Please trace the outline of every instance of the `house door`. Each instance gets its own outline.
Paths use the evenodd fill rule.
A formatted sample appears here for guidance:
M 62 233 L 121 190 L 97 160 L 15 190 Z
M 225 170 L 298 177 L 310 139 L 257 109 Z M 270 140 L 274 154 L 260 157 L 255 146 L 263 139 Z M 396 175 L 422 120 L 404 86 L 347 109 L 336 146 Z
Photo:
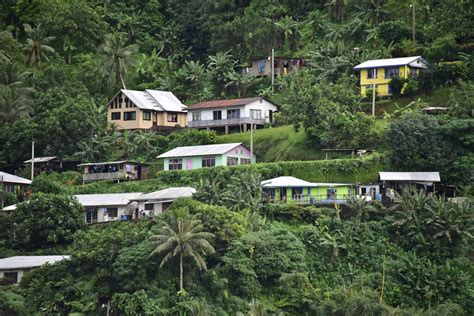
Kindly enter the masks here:
M 191 170 L 193 166 L 193 162 L 192 159 L 187 159 L 186 162 L 186 168 L 187 170 Z
M 286 201 L 287 199 L 287 189 L 285 188 L 281 188 L 279 189 L 280 191 L 280 200 L 282 201 Z
M 271 110 L 269 110 L 269 123 L 272 124 L 273 124 L 273 111 Z

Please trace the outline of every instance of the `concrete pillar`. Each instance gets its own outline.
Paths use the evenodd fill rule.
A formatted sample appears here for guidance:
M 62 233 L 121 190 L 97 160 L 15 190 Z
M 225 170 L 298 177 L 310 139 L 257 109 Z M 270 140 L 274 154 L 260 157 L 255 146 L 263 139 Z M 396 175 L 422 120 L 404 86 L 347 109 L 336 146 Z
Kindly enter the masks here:
M 205 130 L 210 131 L 210 127 L 209 126 L 205 128 L 207 129 Z
M 246 132 L 247 130 L 247 124 L 244 124 L 243 127 L 243 132 Z
M 227 125 L 224 126 L 225 130 L 225 131 L 226 136 L 229 132 L 229 126 Z

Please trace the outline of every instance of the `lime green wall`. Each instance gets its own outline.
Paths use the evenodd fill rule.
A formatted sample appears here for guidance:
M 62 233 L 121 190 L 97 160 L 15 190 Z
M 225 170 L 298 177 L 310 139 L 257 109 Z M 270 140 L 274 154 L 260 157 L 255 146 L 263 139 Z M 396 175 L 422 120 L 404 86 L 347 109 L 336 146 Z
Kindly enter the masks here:
M 327 186 L 321 187 L 312 187 L 314 188 L 303 187 L 303 194 L 307 195 L 311 195 L 313 197 L 317 200 L 325 200 L 327 197 L 327 191 L 329 188 L 336 189 L 336 193 L 338 198 L 342 199 L 349 194 L 355 194 L 355 187 L 347 186 L 339 186 L 335 187 Z M 287 196 L 287 201 L 289 202 L 293 201 L 292 194 L 292 187 L 282 188 L 286 190 Z M 275 200 L 280 202 L 280 188 L 274 188 L 275 192 Z

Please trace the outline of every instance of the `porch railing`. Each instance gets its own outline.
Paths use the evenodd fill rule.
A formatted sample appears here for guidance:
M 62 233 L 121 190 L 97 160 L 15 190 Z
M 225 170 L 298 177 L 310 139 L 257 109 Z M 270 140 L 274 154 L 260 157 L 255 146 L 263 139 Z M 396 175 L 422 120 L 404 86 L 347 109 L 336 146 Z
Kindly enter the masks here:
M 265 119 L 252 119 L 249 117 L 242 117 L 238 118 L 227 119 L 215 120 L 207 120 L 189 121 L 188 123 L 188 127 L 192 127 L 196 128 L 201 127 L 211 127 L 231 125 L 249 124 L 253 123 L 255 125 L 264 125 L 265 123 Z
M 83 181 L 85 182 L 90 181 L 111 180 L 117 180 L 126 179 L 127 177 L 127 173 L 123 172 L 112 172 L 108 173 L 93 173 L 83 174 Z M 131 175 L 128 176 L 131 177 Z
M 276 202 L 288 202 L 296 204 L 305 205 L 328 204 L 345 204 L 354 195 L 350 194 L 337 194 L 329 196 L 327 195 L 316 195 L 300 194 L 297 194 L 290 197 L 292 198 L 280 199 L 270 198 L 271 201 Z

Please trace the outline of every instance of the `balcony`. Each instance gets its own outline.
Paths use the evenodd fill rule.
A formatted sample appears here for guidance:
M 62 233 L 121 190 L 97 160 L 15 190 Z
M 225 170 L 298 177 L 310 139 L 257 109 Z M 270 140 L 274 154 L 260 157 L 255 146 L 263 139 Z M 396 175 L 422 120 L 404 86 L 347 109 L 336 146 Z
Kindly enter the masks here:
M 109 173 L 95 173 L 83 174 L 83 181 L 86 182 L 92 181 L 111 180 L 118 180 L 127 179 L 129 177 L 132 177 L 132 175 L 128 175 L 128 177 L 127 176 L 127 173 L 123 172 L 111 172 Z
M 339 194 L 329 197 L 326 195 L 317 195 L 300 194 L 292 196 L 294 197 L 290 201 L 284 200 L 277 200 L 274 198 L 270 198 L 270 202 L 287 202 L 300 205 L 309 205 L 332 204 L 330 205 L 339 204 L 346 204 L 353 195 Z
M 213 120 L 209 120 L 189 121 L 188 123 L 188 127 L 193 128 L 215 127 L 224 126 L 236 125 L 249 124 L 253 123 L 255 125 L 264 125 L 265 123 L 265 119 L 252 119 L 249 117 L 241 117 L 239 118 L 229 119 Z

